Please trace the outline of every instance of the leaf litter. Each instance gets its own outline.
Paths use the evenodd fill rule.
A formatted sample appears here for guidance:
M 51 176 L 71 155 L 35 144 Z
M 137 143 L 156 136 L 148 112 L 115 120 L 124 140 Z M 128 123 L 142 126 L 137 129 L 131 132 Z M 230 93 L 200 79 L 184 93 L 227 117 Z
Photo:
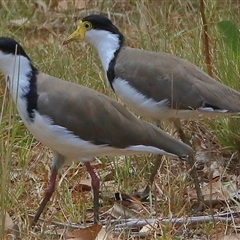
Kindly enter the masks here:
M 114 239 L 114 237 L 120 236 L 124 228 L 131 226 L 133 230 L 146 235 L 150 232 L 162 235 L 161 227 L 159 227 L 159 222 L 162 224 L 169 223 L 185 225 L 205 221 L 211 222 L 212 218 L 208 214 L 204 216 L 176 218 L 172 216 L 168 218 L 158 217 L 152 214 L 152 206 L 141 202 L 137 199 L 124 193 L 121 193 L 122 198 L 113 200 L 109 196 L 109 202 L 113 205 L 102 208 L 103 226 L 97 225 L 92 225 L 82 229 L 67 230 L 58 228 L 57 233 L 69 240 L 73 239 L 78 240 L 101 240 Z M 226 206 L 235 201 L 239 201 L 239 178 L 234 176 L 226 171 L 226 166 L 222 163 L 225 159 L 219 159 L 219 156 L 208 150 L 209 146 L 204 144 L 201 138 L 194 138 L 193 142 L 196 152 L 196 160 L 198 165 L 204 165 L 203 169 L 198 170 L 204 181 L 202 184 L 202 189 L 205 200 L 214 201 L 216 200 L 225 203 Z M 86 1 L 78 1 L 52 0 L 50 5 L 47 5 L 45 1 L 41 0 L 35 1 L 36 11 L 35 21 L 24 17 L 10 21 L 8 26 L 14 29 L 24 28 L 27 31 L 38 32 L 29 42 L 36 45 L 43 41 L 54 41 L 57 33 L 63 33 L 66 29 L 64 19 L 66 16 L 65 11 L 69 10 L 69 5 L 80 10 L 86 8 Z M 74 168 L 69 168 L 61 179 L 59 185 L 63 182 L 65 178 L 70 178 L 69 183 L 69 187 L 72 191 L 72 197 L 77 204 L 79 198 L 79 194 L 85 194 L 86 202 L 91 194 L 91 182 L 83 173 L 85 167 L 78 167 L 78 169 Z M 111 165 L 113 164 L 110 162 L 107 164 L 94 163 L 94 168 L 103 173 L 104 185 L 115 189 L 114 174 Z M 38 184 L 39 178 L 46 182 L 50 171 L 50 167 L 46 168 L 43 174 L 39 174 L 39 170 L 34 171 L 27 169 L 25 179 L 27 181 L 31 181 L 37 184 L 36 188 L 39 195 L 43 194 L 44 185 Z M 8 213 L 6 213 L 5 227 L 7 226 L 9 232 L 14 231 L 14 225 L 12 220 Z M 186 201 L 190 202 L 196 200 L 195 190 L 187 188 Z M 239 239 L 239 234 L 236 233 L 218 237 L 217 239 L 229 240 L 234 239 Z M 169 171 L 178 172 L 179 163 L 174 163 Z M 17 180 L 22 173 L 15 171 L 13 175 L 13 181 Z M 84 177 L 79 181 L 76 176 L 76 170 L 79 175 Z M 157 186 L 164 196 L 165 188 Z M 224 220 L 226 217 L 220 217 L 216 214 L 215 219 Z M 155 196 L 155 201 L 160 202 L 160 198 Z M 219 213 L 219 208 L 215 208 L 214 211 Z M 79 19 L 79 13 L 73 17 Z M 91 214 L 87 221 L 92 221 Z M 122 219 L 127 222 L 121 224 Z M 185 167 L 181 162 L 181 168 Z M 57 212 L 57 208 L 51 212 Z M 47 38 L 42 38 L 39 36 L 44 36 Z M 145 223 L 140 221 L 145 219 Z M 110 226 L 111 230 L 106 230 Z M 121 161 L 118 162 L 120 167 Z M 231 219 L 228 215 L 226 218 Z M 113 234 L 115 230 L 117 234 Z M 51 39 L 49 35 L 53 36 Z M 35 165 L 33 161 L 30 162 Z M 166 199 L 169 197 L 165 195 Z

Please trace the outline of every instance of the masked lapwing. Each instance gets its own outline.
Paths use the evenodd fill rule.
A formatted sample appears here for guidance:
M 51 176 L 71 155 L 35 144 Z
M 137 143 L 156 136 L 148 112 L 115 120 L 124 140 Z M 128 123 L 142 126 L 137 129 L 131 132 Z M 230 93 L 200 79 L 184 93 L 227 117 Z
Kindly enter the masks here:
M 193 154 L 193 149 L 189 146 L 175 139 L 168 134 L 153 125 L 138 119 L 116 101 L 96 91 L 83 86 L 65 81 L 40 72 L 35 68 L 29 57 L 18 42 L 13 39 L 4 37 L 0 37 L 0 70 L 5 77 L 7 86 L 17 107 L 18 112 L 24 124 L 34 137 L 44 145 L 50 148 L 53 152 L 52 169 L 49 184 L 44 197 L 34 218 L 33 225 L 37 222 L 47 203 L 50 199 L 54 191 L 56 179 L 59 169 L 64 165 L 82 161 L 91 177 L 93 190 L 94 204 L 94 221 L 98 223 L 99 217 L 98 211 L 99 193 L 99 179 L 95 173 L 89 162 L 97 156 L 108 156 L 142 154 L 151 153 L 158 154 L 162 154 L 182 159 L 186 157 L 192 158 Z
M 108 83 L 117 96 L 134 112 L 157 121 L 174 119 L 174 124 L 178 131 L 182 140 L 186 142 L 186 138 L 181 128 L 179 119 L 192 119 L 200 117 L 212 117 L 225 114 L 240 112 L 240 93 L 228 87 L 213 79 L 198 67 L 182 59 L 170 54 L 162 52 L 155 52 L 132 48 L 125 46 L 124 41 L 124 36 L 119 30 L 107 17 L 100 15 L 89 15 L 82 19 L 76 31 L 72 33 L 64 43 L 65 44 L 79 38 L 84 39 L 89 43 L 97 50 L 108 81 Z
M 72 33 L 64 43 L 64 45 L 78 38 L 84 39 L 93 46 L 97 50 L 109 83 L 112 89 L 123 102 L 140 115 L 144 115 L 155 120 L 176 119 L 192 119 L 200 117 L 210 117 L 224 114 L 240 112 L 240 93 L 226 86 L 212 78 L 199 68 L 189 62 L 170 54 L 162 52 L 154 52 L 128 47 L 124 45 L 124 36 L 112 22 L 107 17 L 100 15 L 90 15 L 82 19 L 76 31 Z

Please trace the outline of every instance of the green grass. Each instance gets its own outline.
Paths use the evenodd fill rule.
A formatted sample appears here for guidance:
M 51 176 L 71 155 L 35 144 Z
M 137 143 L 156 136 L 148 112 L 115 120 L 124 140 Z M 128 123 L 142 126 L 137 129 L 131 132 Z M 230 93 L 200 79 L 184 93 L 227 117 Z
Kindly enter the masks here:
M 20 42 L 38 69 L 48 74 L 87 86 L 115 98 L 115 96 L 107 86 L 104 74 L 96 53 L 90 46 L 83 42 L 77 42 L 63 47 L 62 42 L 77 27 L 77 17 L 71 17 L 79 15 L 79 19 L 93 9 L 99 9 L 100 12 L 109 13 L 112 19 L 119 27 L 126 36 L 127 44 L 131 46 L 156 51 L 165 51 L 184 58 L 206 70 L 201 38 L 202 25 L 197 1 L 184 0 L 128 1 L 124 3 L 117 1 L 100 1 L 87 5 L 87 11 L 80 11 L 71 7 L 58 12 L 50 7 L 50 1 L 45 1 L 47 8 L 47 12 L 40 6 L 29 0 L 11 1 L 4 0 L 0 5 L 4 3 L 7 8 L 0 6 L 0 18 L 1 24 L 0 35 L 13 37 Z M 25 128 L 17 115 L 14 104 L 9 96 L 1 93 L 0 98 L 1 111 L 0 124 L 1 191 L 1 209 L 7 211 L 18 224 L 20 228 L 22 239 L 52 239 L 45 232 L 48 222 L 36 233 L 28 230 L 29 219 L 27 214 L 34 214 L 43 195 L 50 172 L 51 160 L 51 151 L 37 142 Z M 228 85 L 240 90 L 239 77 L 239 60 L 225 44 L 217 28 L 217 23 L 223 20 L 232 20 L 239 28 L 240 24 L 239 14 L 240 8 L 235 7 L 234 1 L 227 1 L 211 0 L 206 2 L 206 15 L 209 26 L 209 33 L 211 41 L 211 57 L 216 78 Z M 77 222 L 84 221 L 87 214 L 87 208 L 92 208 L 92 198 L 91 193 L 80 193 L 75 190 L 80 180 L 88 177 L 84 167 L 74 165 L 61 171 L 59 178 L 61 183 L 43 215 L 44 219 L 62 222 Z M 180 217 L 189 214 L 190 204 L 184 200 L 184 193 L 187 188 L 191 188 L 184 164 L 166 159 L 160 172 L 157 176 L 153 190 L 154 198 L 159 197 L 161 201 L 152 204 L 154 209 L 159 215 L 167 217 L 171 216 Z M 115 191 L 130 193 L 145 186 L 149 172 L 150 164 L 155 156 L 133 156 L 120 163 L 117 158 L 101 158 L 101 162 L 106 165 L 108 170 L 113 172 L 111 192 L 105 182 L 101 183 L 103 199 L 108 194 L 112 197 Z M 239 150 L 239 119 L 230 120 L 226 118 L 212 121 L 204 121 L 205 131 L 211 131 L 222 148 L 225 148 L 232 152 Z M 162 226 L 163 236 L 156 239 L 183 239 L 182 231 L 171 225 Z M 203 224 L 197 230 L 203 235 L 211 236 L 218 230 Z M 26 17 L 27 22 L 20 26 L 15 26 L 12 20 L 18 20 Z M 196 234 L 196 228 L 188 228 L 190 236 Z M 106 169 L 100 167 L 97 171 L 102 177 Z M 185 122 L 187 130 L 191 128 L 190 122 Z M 5 86 L 3 77 L 0 86 L 4 90 Z M 158 187 L 162 189 L 163 195 L 159 196 Z M 171 127 L 167 127 L 168 131 L 172 133 Z M 196 121 L 197 126 L 201 125 L 200 121 Z M 210 125 L 213 130 L 208 130 Z

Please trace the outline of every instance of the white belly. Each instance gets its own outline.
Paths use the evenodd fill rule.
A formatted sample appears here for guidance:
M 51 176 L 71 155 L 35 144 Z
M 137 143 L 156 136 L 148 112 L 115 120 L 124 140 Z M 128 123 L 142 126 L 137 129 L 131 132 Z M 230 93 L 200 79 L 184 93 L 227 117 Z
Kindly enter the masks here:
M 76 136 L 65 128 L 57 125 L 53 125 L 50 119 L 44 116 L 39 115 L 36 111 L 35 119 L 33 123 L 29 122 L 24 119 L 23 120 L 26 126 L 36 139 L 46 146 L 50 148 L 54 151 L 66 157 L 67 164 L 73 161 L 75 162 L 84 161 L 89 161 L 98 156 L 108 156 L 127 155 L 148 153 L 163 154 L 171 156 L 176 157 L 176 155 L 164 152 L 163 150 L 155 147 L 149 146 L 138 145 L 134 146 L 130 146 L 126 148 L 122 149 L 116 148 L 106 145 L 95 145 Z

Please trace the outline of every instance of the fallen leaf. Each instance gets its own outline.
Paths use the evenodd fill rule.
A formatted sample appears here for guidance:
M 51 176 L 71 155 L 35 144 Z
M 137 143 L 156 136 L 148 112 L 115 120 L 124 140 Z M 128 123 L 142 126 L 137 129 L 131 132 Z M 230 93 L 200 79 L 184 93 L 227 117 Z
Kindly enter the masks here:
M 91 179 L 82 179 L 84 180 L 80 180 L 80 182 L 73 187 L 73 191 L 82 192 L 88 191 L 87 192 L 91 191 L 92 187 L 91 183 Z
M 9 240 L 14 240 L 18 238 L 19 236 L 19 230 L 18 225 L 14 224 L 12 219 L 6 211 L 5 216 L 2 216 L 1 214 L 0 221 L 0 228 L 2 228 L 2 224 L 4 220 L 4 230 L 5 232 L 4 231 L 5 236 L 4 239 Z
M 63 236 L 68 240 L 95 240 L 102 228 L 102 226 L 100 225 L 95 224 L 95 225 L 81 229 L 68 230 L 66 231 L 63 229 L 59 229 L 57 232 L 58 234 Z
M 204 200 L 214 200 L 225 201 L 229 200 L 233 198 L 239 198 L 238 188 L 236 182 L 234 181 L 222 182 L 219 180 L 217 181 L 212 181 L 208 183 L 208 184 L 201 188 L 203 196 L 204 196 Z M 196 193 L 195 189 L 193 189 L 188 192 L 190 199 L 196 199 Z
M 2 226 L 2 221 L 3 223 L 4 217 L 5 217 L 5 222 L 4 224 L 5 230 L 12 229 L 14 225 L 14 224 L 11 218 L 7 212 L 6 211 L 5 215 L 6 216 L 4 216 L 1 215 L 0 220 L 0 226 Z
M 113 237 L 110 231 L 106 232 L 106 231 L 103 227 L 99 232 L 96 238 L 94 239 L 97 240 L 112 240 L 113 238 Z
M 115 202 L 113 206 L 109 211 L 113 217 L 117 218 L 122 217 L 127 218 L 125 219 L 130 218 L 140 218 L 141 213 L 135 211 L 128 208 L 117 202 Z
M 156 229 L 159 223 L 157 221 L 153 224 L 148 224 L 142 227 L 142 229 L 138 232 L 143 233 L 149 233 L 155 231 L 156 231 Z
M 229 234 L 231 235 L 217 236 L 213 237 L 212 240 L 240 240 L 240 234 Z

